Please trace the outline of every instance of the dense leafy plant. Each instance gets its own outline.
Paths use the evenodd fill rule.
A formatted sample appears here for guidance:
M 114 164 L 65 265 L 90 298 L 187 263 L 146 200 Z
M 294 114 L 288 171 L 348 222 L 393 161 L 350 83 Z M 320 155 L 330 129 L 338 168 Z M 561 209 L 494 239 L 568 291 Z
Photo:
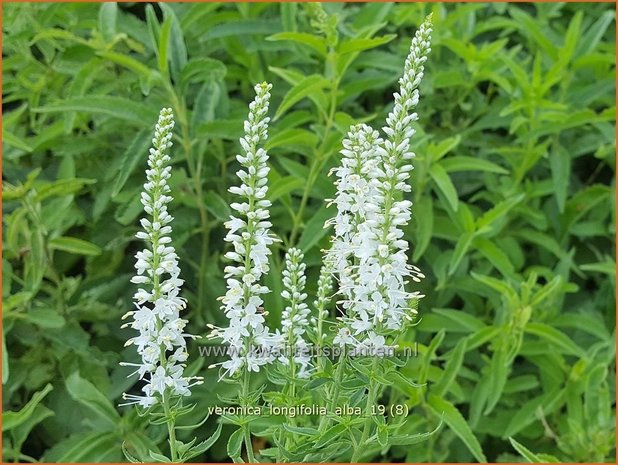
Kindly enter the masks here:
M 443 421 L 447 427 L 418 445 L 391 446 L 389 460 L 410 461 L 528 460 L 601 461 L 615 457 L 615 315 L 615 74 L 614 11 L 609 4 L 468 5 L 378 4 L 162 4 L 2 4 L 3 9 L 3 420 L 4 460 L 86 461 L 123 460 L 122 447 L 137 457 L 166 453 L 166 425 L 151 425 L 133 410 L 115 407 L 135 382 L 117 362 L 134 359 L 132 348 L 122 349 L 132 330 L 118 331 L 118 320 L 130 308 L 132 257 L 141 246 L 134 240 L 152 125 L 160 108 L 171 106 L 177 122 L 173 176 L 168 180 L 176 201 L 174 239 L 183 272 L 190 334 L 203 334 L 206 323 L 226 324 L 216 299 L 225 293 L 221 259 L 235 169 L 233 161 L 254 82 L 273 81 L 273 123 L 269 140 L 271 217 L 281 239 L 270 256 L 264 303 L 271 326 L 281 326 L 283 252 L 295 244 L 305 255 L 308 294 L 325 299 L 327 284 L 316 290 L 321 253 L 330 243 L 322 224 L 334 214 L 323 202 L 336 194 L 327 172 L 337 164 L 341 141 L 351 125 L 385 120 L 410 37 L 425 15 L 433 11 L 435 27 L 431 61 L 421 88 L 423 124 L 415 138 L 416 165 L 412 175 L 414 217 L 405 234 L 412 244 L 412 261 L 424 270 L 422 320 L 404 336 L 419 351 L 393 376 L 379 381 L 388 386 L 379 405 L 406 405 L 399 434 L 405 438 L 433 431 Z M 178 427 L 202 423 L 205 408 L 219 405 L 230 389 L 208 365 L 225 359 L 198 356 L 208 340 L 189 344 L 190 361 L 185 376 L 204 376 L 204 384 L 192 388 L 191 402 L 201 405 L 180 419 Z M 228 460 L 227 444 L 236 444 L 235 428 L 224 422 L 220 439 L 199 460 Z M 216 413 L 195 429 L 179 429 L 179 440 L 206 439 L 219 427 Z M 379 442 L 363 459 L 379 458 Z M 252 378 L 255 387 L 267 382 L 265 373 Z M 255 450 L 269 447 L 254 434 Z M 323 441 L 343 436 L 344 426 Z M 271 425 L 255 424 L 254 433 Z

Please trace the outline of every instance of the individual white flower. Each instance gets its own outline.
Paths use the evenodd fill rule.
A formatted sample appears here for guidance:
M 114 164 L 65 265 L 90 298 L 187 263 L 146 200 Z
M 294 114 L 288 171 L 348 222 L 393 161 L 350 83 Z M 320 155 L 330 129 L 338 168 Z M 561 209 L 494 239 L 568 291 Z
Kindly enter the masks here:
M 355 339 L 348 328 L 344 326 L 339 328 L 333 340 L 333 343 L 342 347 L 348 345 L 353 345 L 357 343 Z
M 259 371 L 261 366 L 271 361 L 271 357 L 256 355 L 253 349 L 256 344 L 271 344 L 262 306 L 263 302 L 261 295 L 270 291 L 267 287 L 259 284 L 261 277 L 269 271 L 270 247 L 276 239 L 268 232 L 271 224 L 268 220 L 270 215 L 268 209 L 272 205 L 266 198 L 267 190 L 268 156 L 265 150 L 259 146 L 268 136 L 268 112 L 271 84 L 263 83 L 255 86 L 256 97 L 249 107 L 248 117 L 244 124 L 245 135 L 239 140 L 244 153 L 236 157 L 242 168 L 236 173 L 242 185 L 229 188 L 229 192 L 239 197 L 239 202 L 233 202 L 230 206 L 236 213 L 224 224 L 228 230 L 225 240 L 232 244 L 233 249 L 224 256 L 233 263 L 224 269 L 228 290 L 222 298 L 222 308 L 229 320 L 229 326 L 225 328 L 215 328 L 210 337 L 221 339 L 230 346 L 229 354 L 232 359 L 221 364 L 224 370 L 221 376 L 232 376 L 244 367 L 251 371 Z
M 124 316 L 133 316 L 133 321 L 125 325 L 139 331 L 139 335 L 128 340 L 126 345 L 135 345 L 142 360 L 141 364 L 124 362 L 120 365 L 137 367 L 136 373 L 147 382 L 142 388 L 143 396 L 123 395 L 128 404 L 138 404 L 144 407 L 149 407 L 159 402 L 165 394 L 185 396 L 190 394 L 189 387 L 202 381 L 196 378 L 194 384 L 189 384 L 190 379 L 182 376 L 186 359 L 186 338 L 193 336 L 182 333 L 187 321 L 180 318 L 179 313 L 187 304 L 179 295 L 183 280 L 179 278 L 180 270 L 177 257 L 170 238 L 172 217 L 167 211 L 167 205 L 172 199 L 167 181 L 171 174 L 170 158 L 167 152 L 172 145 L 171 141 L 174 124 L 172 110 L 164 108 L 160 111 L 148 160 L 147 179 L 140 199 L 148 218 L 141 218 L 140 223 L 144 229 L 135 236 L 147 242 L 147 248 L 136 253 L 136 274 L 130 281 L 134 283 L 147 285 L 148 289 L 140 288 L 134 296 L 136 309 Z

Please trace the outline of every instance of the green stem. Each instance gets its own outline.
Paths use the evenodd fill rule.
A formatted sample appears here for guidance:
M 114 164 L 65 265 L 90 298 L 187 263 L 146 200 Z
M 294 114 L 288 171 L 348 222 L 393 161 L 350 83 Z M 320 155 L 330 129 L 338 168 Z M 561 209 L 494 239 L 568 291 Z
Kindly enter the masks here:
M 372 377 L 370 380 L 367 397 L 367 400 L 365 408 L 365 413 L 366 417 L 361 437 L 355 449 L 351 459 L 351 463 L 355 463 L 363 451 L 364 446 L 367 440 L 372 423 L 371 408 L 375 403 L 377 391 L 376 381 Z M 374 357 L 372 364 L 371 372 L 372 376 L 377 366 L 377 358 Z
M 333 389 L 330 397 L 330 401 L 328 406 L 327 415 L 324 415 L 321 420 L 318 429 L 320 433 L 324 432 L 330 423 L 330 418 L 329 414 L 333 412 L 336 408 L 338 399 L 345 365 L 346 365 L 346 360 L 345 356 L 342 351 L 339 358 L 337 368 L 333 382 Z
M 243 423 L 242 427 L 244 434 L 244 438 L 245 446 L 247 454 L 247 459 L 249 463 L 257 463 L 254 455 L 250 432 L 250 428 L 248 423 Z M 246 408 L 248 405 L 249 387 L 250 373 L 246 368 L 243 374 L 242 393 L 241 400 L 241 405 Z
M 162 402 L 164 413 L 167 419 L 167 425 L 169 438 L 170 452 L 170 458 L 172 462 L 178 462 L 178 456 L 176 448 L 175 423 L 175 418 L 170 414 L 169 397 L 167 393 L 163 397 Z

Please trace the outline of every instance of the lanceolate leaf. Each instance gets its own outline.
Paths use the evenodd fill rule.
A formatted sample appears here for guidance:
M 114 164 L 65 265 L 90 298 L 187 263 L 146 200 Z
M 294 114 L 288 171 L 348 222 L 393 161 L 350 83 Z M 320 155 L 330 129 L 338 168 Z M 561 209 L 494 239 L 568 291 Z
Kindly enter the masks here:
M 483 463 L 488 462 L 482 450 L 478 440 L 468 425 L 465 419 L 453 404 L 440 397 L 431 394 L 428 398 L 429 405 L 438 416 L 443 415 L 444 421 L 462 441 L 477 461 Z

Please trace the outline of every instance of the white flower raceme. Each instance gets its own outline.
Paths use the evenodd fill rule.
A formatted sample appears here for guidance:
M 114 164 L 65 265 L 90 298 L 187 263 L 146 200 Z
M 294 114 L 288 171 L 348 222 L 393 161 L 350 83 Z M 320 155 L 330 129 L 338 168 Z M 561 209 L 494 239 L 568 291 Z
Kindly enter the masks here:
M 342 317 L 343 325 L 336 334 L 335 342 L 341 345 L 366 346 L 374 347 L 382 341 L 376 331 L 383 329 L 399 330 L 405 318 L 411 319 L 416 312 L 410 303 L 423 296 L 416 292 L 407 292 L 405 287 L 409 279 L 418 282 L 423 275 L 418 268 L 407 263 L 407 244 L 402 228 L 410 219 L 411 201 L 404 199 L 399 200 L 401 193 L 410 192 L 409 173 L 413 168 L 410 161 L 415 155 L 409 149 L 410 139 L 415 132 L 411 125 L 419 116 L 412 112 L 419 100 L 418 87 L 424 74 L 424 64 L 430 51 L 431 17 L 427 17 L 413 38 L 409 54 L 406 60 L 399 92 L 394 94 L 395 104 L 383 129 L 387 137 L 383 140 L 376 137 L 367 152 L 351 157 L 359 164 L 363 159 L 371 169 L 358 178 L 349 174 L 349 154 L 343 153 L 342 166 L 337 170 L 350 182 L 355 183 L 355 192 L 362 191 L 365 195 L 350 195 L 350 189 L 341 189 L 341 176 L 339 176 L 336 202 L 339 215 L 334 219 L 335 231 L 331 252 L 333 267 L 338 278 L 346 314 Z M 340 204 L 346 213 L 342 215 L 339 209 Z M 369 134 L 372 129 L 366 128 L 363 133 Z
M 329 315 L 328 309 L 326 308 L 331 298 L 332 288 L 332 273 L 329 268 L 325 263 L 321 268 L 319 274 L 316 300 L 314 301 L 315 313 L 316 316 L 311 319 L 311 322 L 314 327 L 315 340 L 318 346 L 322 346 L 326 337 L 323 327 L 325 321 Z
M 187 322 L 178 315 L 187 306 L 184 298 L 178 296 L 184 280 L 179 278 L 180 272 L 177 256 L 170 237 L 172 217 L 167 210 L 167 205 L 172 199 L 167 181 L 171 174 L 170 158 L 166 152 L 172 145 L 173 116 L 171 109 L 163 108 L 155 128 L 153 143 L 148 160 L 147 178 L 141 198 L 147 217 L 140 220 L 144 231 L 137 232 L 136 237 L 145 240 L 149 246 L 136 254 L 136 275 L 131 279 L 132 283 L 143 285 L 134 296 L 136 310 L 127 313 L 123 318 L 133 316 L 133 321 L 122 326 L 139 330 L 139 335 L 128 340 L 127 345 L 135 345 L 143 361 L 139 364 L 123 362 L 122 366 L 134 366 L 141 379 L 145 379 L 146 383 L 142 389 L 144 396 L 123 395 L 128 404 L 136 403 L 148 408 L 160 401 L 166 392 L 171 395 L 186 396 L 190 394 L 190 387 L 201 382 L 201 378 L 182 377 L 187 358 L 186 337 L 196 337 L 183 333 Z
M 286 266 L 283 272 L 283 283 L 284 289 L 281 295 L 288 303 L 282 314 L 282 332 L 283 339 L 282 344 L 283 352 L 279 359 L 284 365 L 288 365 L 292 362 L 300 368 L 294 374 L 300 378 L 305 378 L 309 376 L 311 367 L 311 361 L 308 345 L 304 337 L 309 324 L 309 308 L 305 301 L 307 297 L 305 290 L 306 281 L 305 272 L 306 266 L 302 261 L 304 257 L 300 249 L 292 248 L 287 251 L 285 259 Z
M 268 288 L 260 283 L 261 277 L 268 272 L 269 264 L 270 247 L 276 239 L 270 234 L 269 209 L 271 203 L 266 198 L 267 189 L 268 157 L 266 151 L 258 145 L 267 139 L 268 123 L 270 119 L 266 116 L 268 112 L 271 84 L 263 83 L 255 86 L 256 97 L 249 107 L 248 119 L 244 123 L 245 135 L 239 140 L 244 153 L 236 157 L 243 168 L 236 173 L 241 182 L 240 186 L 231 187 L 229 191 L 243 200 L 231 204 L 231 208 L 236 211 L 236 216 L 232 216 L 225 224 L 228 230 L 225 240 L 233 245 L 233 251 L 226 253 L 225 257 L 235 263 L 225 268 L 225 277 L 227 281 L 227 292 L 221 299 L 223 309 L 229 320 L 229 326 L 225 328 L 215 328 L 209 337 L 220 338 L 229 345 L 230 360 L 222 363 L 224 370 L 222 376 L 233 375 L 244 367 L 251 371 L 259 371 L 261 366 L 274 360 L 267 350 L 277 343 L 277 338 L 269 332 L 264 316 L 262 295 L 269 292 Z
M 417 113 L 412 112 L 419 102 L 418 88 L 424 74 L 424 64 L 430 51 L 431 30 L 431 15 L 421 25 L 412 41 L 409 54 L 405 63 L 403 76 L 399 79 L 400 91 L 394 94 L 395 104 L 386 121 L 387 125 L 383 129 L 387 137 L 378 149 L 381 162 L 376 174 L 375 216 L 367 219 L 365 227 L 368 233 L 364 238 L 362 248 L 369 253 L 359 266 L 358 277 L 359 291 L 368 302 L 366 316 L 362 311 L 356 323 L 356 332 L 369 330 L 384 323 L 387 329 L 400 329 L 404 318 L 411 318 L 417 311 L 410 305 L 413 300 L 423 297 L 417 292 L 407 292 L 405 286 L 409 278 L 416 282 L 424 277 L 418 268 L 407 263 L 408 242 L 404 238 L 403 228 L 411 218 L 410 210 L 412 203 L 407 199 L 397 200 L 399 193 L 411 192 L 410 185 L 406 182 L 413 167 L 410 160 L 416 156 L 410 149 L 410 139 L 415 131 L 410 124 L 418 119 Z

